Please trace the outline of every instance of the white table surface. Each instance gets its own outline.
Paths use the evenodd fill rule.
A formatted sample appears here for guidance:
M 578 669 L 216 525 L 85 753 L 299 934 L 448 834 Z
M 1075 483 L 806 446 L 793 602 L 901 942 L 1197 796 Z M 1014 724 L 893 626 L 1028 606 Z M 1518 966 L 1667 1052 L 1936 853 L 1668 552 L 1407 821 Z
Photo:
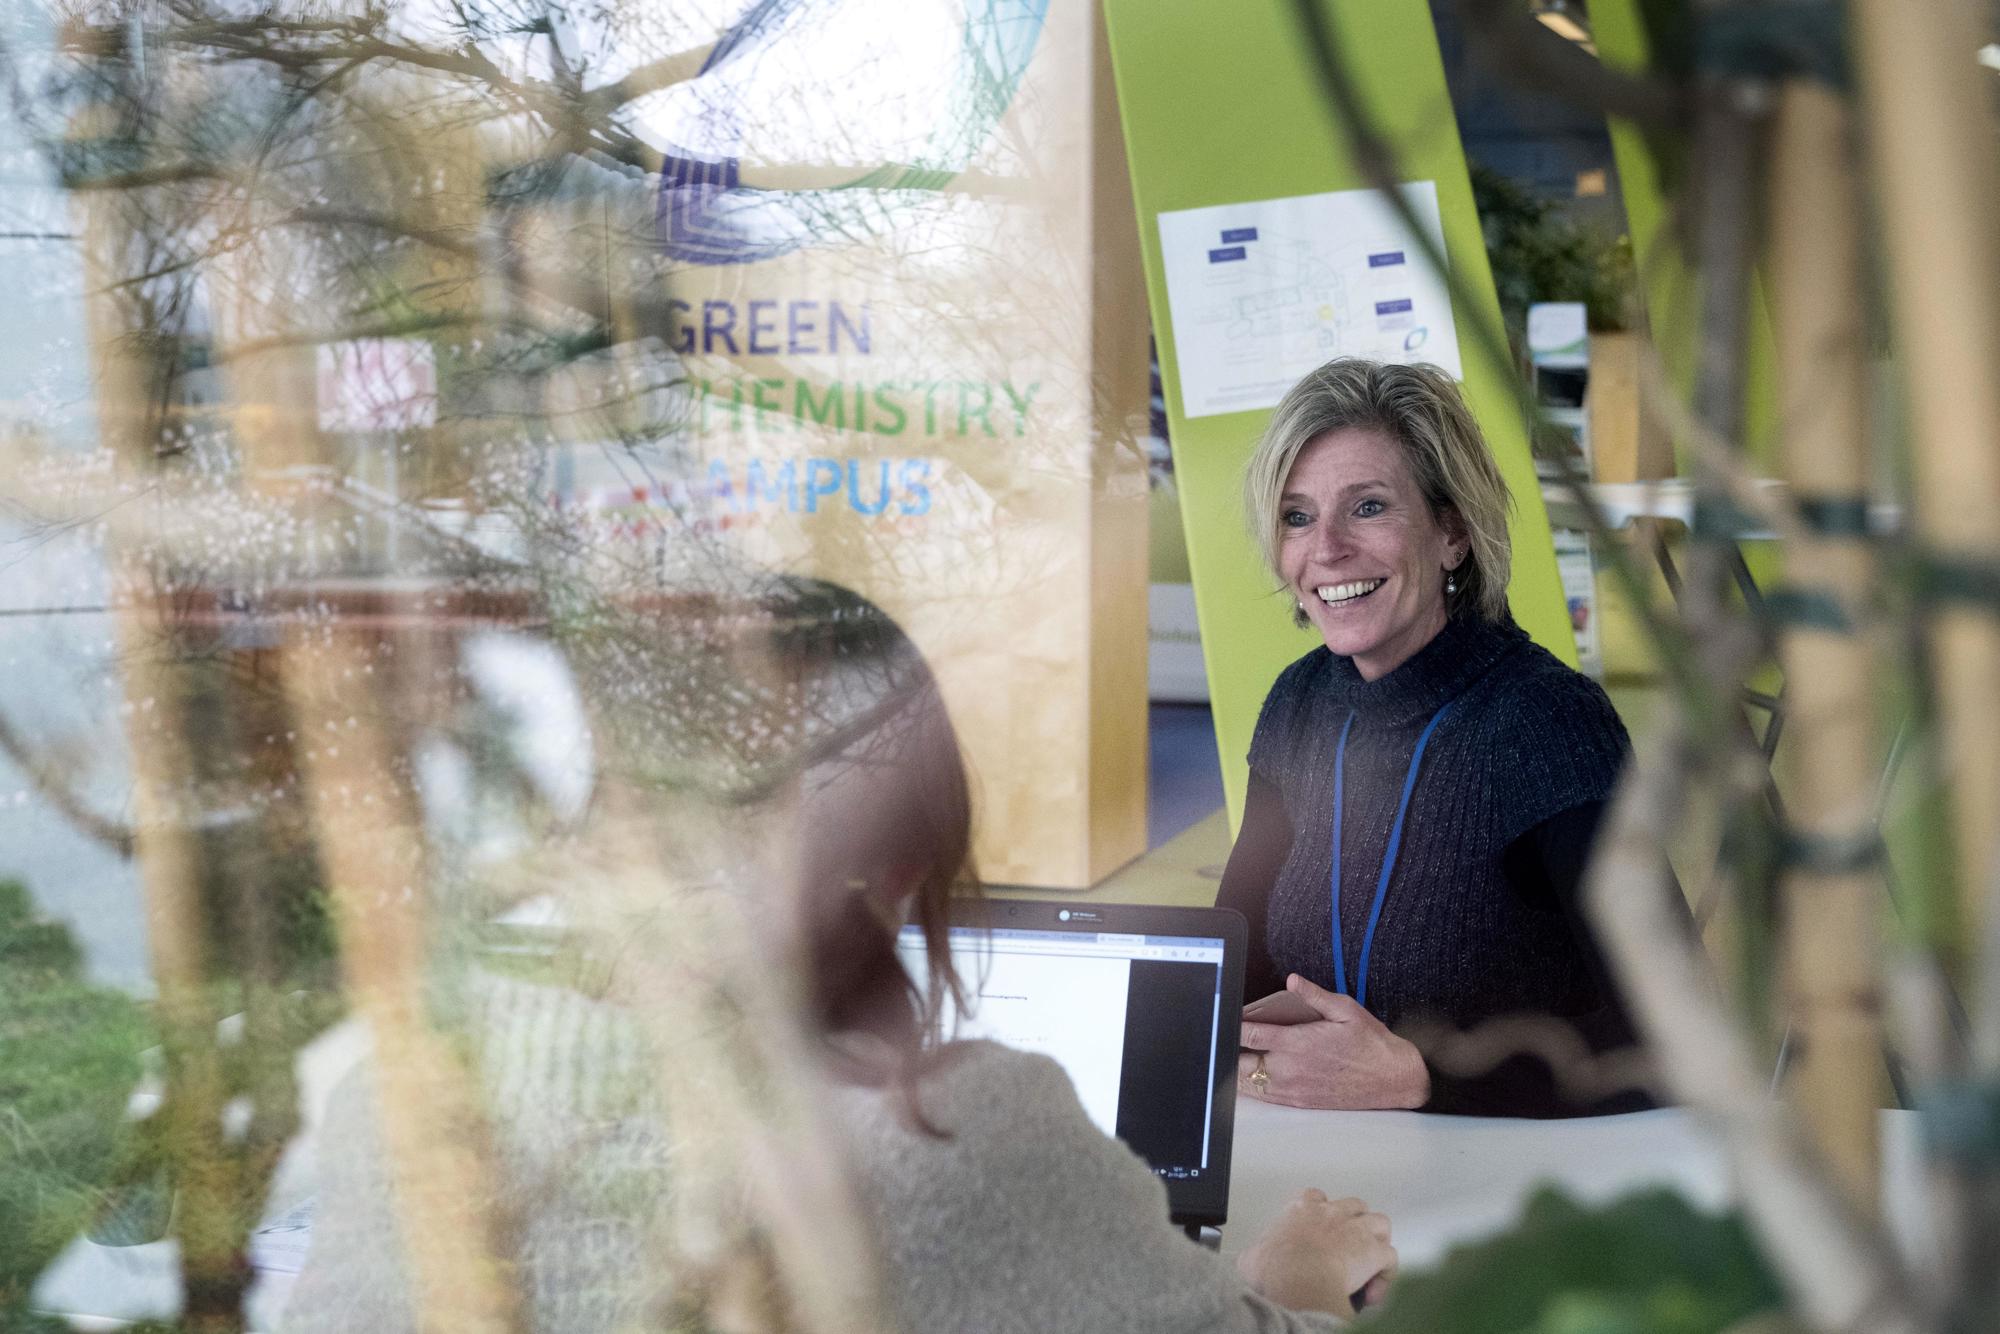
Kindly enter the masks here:
M 1226 1254 L 1248 1247 L 1300 1189 L 1315 1186 L 1336 1197 L 1354 1195 L 1389 1216 L 1401 1263 L 1408 1269 L 1432 1265 L 1452 1246 L 1504 1231 L 1539 1185 L 1553 1184 L 1583 1203 L 1602 1203 L 1650 1186 L 1670 1186 L 1706 1210 L 1726 1207 L 1734 1198 L 1731 1173 L 1721 1146 L 1687 1111 L 1671 1109 L 1559 1122 L 1437 1116 L 1405 1112 L 1309 1111 L 1238 1099 L 1228 1221 L 1221 1246 Z M 1905 1254 L 1922 1254 L 1929 1232 L 1922 1207 L 1914 1113 L 1883 1112 L 1885 1212 Z

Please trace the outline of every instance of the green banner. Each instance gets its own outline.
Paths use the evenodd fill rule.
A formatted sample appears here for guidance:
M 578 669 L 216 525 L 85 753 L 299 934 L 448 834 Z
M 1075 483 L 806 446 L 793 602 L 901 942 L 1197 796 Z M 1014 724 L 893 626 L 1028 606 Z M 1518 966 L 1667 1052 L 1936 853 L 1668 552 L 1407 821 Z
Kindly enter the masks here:
M 1104 0 L 1199 618 L 1232 827 L 1240 818 L 1247 773 L 1245 759 L 1261 701 L 1279 671 L 1317 641 L 1291 625 L 1289 602 L 1260 562 L 1242 514 L 1241 474 L 1276 397 L 1257 383 L 1260 363 L 1268 383 L 1309 370 L 1313 345 L 1327 356 L 1394 347 L 1404 360 L 1434 361 L 1458 373 L 1514 495 L 1512 607 L 1521 626 L 1565 661 L 1575 662 L 1575 645 L 1524 427 L 1504 368 L 1493 364 L 1470 334 L 1475 321 L 1499 330 L 1498 304 L 1426 0 L 1322 0 L 1322 8 L 1375 127 L 1398 152 L 1396 171 L 1413 206 L 1433 209 L 1451 269 L 1471 293 L 1474 309 L 1437 309 L 1437 280 L 1409 248 L 1388 242 L 1352 257 L 1337 253 L 1346 238 L 1327 234 L 1327 222 L 1369 227 L 1380 200 L 1342 194 L 1368 185 L 1316 77 L 1317 53 L 1291 5 L 1262 0 L 1223 7 L 1208 0 Z M 1273 279 L 1226 311 L 1200 283 L 1205 272 L 1243 293 L 1243 272 L 1261 264 Z M 1399 269 L 1408 294 L 1375 277 Z M 1216 206 L 1247 205 L 1237 226 Z

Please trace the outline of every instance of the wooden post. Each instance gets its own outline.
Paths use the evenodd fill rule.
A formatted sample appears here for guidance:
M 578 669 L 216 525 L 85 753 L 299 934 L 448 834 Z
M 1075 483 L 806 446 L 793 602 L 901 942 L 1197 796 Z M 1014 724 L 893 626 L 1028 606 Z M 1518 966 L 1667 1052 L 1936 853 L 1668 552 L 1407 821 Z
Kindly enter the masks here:
M 1873 1214 L 1879 1190 L 1878 1103 L 1883 1080 L 1878 970 L 1882 883 L 1872 866 L 1839 866 L 1832 849 L 1875 847 L 1875 796 L 1882 757 L 1876 722 L 1876 654 L 1863 619 L 1877 570 L 1863 530 L 1869 487 L 1860 216 L 1853 184 L 1850 115 L 1838 94 L 1820 83 L 1798 80 L 1780 94 L 1771 162 L 1770 260 L 1776 320 L 1784 473 L 1804 515 L 1821 520 L 1786 555 L 1787 577 L 1802 610 L 1780 636 L 1792 764 L 1787 771 L 1788 815 L 1810 854 L 1787 868 L 1782 879 L 1784 981 L 1796 1055 L 1790 1086 L 1808 1129 L 1854 1204 Z

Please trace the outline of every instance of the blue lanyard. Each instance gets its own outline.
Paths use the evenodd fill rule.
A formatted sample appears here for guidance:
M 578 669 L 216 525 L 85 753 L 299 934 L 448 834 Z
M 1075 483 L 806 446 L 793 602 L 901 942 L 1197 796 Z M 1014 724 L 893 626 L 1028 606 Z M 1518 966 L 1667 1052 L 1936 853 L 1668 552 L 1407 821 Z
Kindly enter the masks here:
M 1405 820 L 1422 759 L 1432 734 L 1456 700 L 1449 700 L 1433 715 L 1418 738 L 1407 773 L 1383 861 L 1358 960 L 1356 986 L 1353 995 L 1358 1004 L 1366 1006 L 1368 965 L 1372 944 L 1399 852 Z M 1340 904 L 1342 877 L 1342 833 L 1344 798 L 1344 756 L 1355 713 L 1350 710 L 1337 745 L 1331 844 L 1331 938 L 1336 992 L 1348 995 Z

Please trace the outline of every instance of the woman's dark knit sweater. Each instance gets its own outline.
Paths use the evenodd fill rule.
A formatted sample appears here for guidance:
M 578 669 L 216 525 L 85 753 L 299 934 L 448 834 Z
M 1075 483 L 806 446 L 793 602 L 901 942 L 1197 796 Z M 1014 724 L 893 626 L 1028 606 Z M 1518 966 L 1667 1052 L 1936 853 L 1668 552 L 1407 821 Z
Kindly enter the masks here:
M 1340 905 L 1346 974 L 1351 992 L 1396 808 L 1418 736 L 1443 705 L 1454 702 L 1429 742 L 1410 802 L 1398 858 L 1370 951 L 1365 1005 L 1392 1028 L 1422 1021 L 1462 1029 L 1489 1018 L 1527 1013 L 1565 1018 L 1595 1051 L 1631 1042 L 1631 1031 L 1577 907 L 1577 887 L 1597 822 L 1630 744 L 1602 689 L 1537 646 L 1514 624 L 1455 619 L 1411 659 L 1375 682 L 1363 682 L 1351 661 L 1320 647 L 1285 670 L 1267 697 L 1252 743 L 1250 799 L 1217 903 L 1243 911 L 1253 925 L 1247 999 L 1278 989 L 1291 971 L 1332 990 L 1331 839 L 1336 744 L 1351 709 L 1355 717 L 1346 748 Z M 1433 1067 L 1431 1110 L 1545 1116 L 1648 1106 L 1638 1094 L 1584 1107 L 1565 1102 L 1539 1060 L 1518 1056 L 1482 1077 L 1452 1078 Z

